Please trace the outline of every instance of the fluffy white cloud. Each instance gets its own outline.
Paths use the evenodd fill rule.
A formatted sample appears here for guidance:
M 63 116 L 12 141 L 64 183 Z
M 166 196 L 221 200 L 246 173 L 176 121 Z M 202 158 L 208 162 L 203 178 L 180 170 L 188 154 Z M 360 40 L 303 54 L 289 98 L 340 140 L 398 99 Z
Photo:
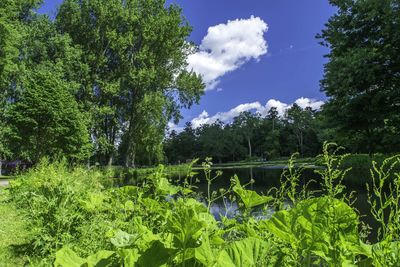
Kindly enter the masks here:
M 267 25 L 261 18 L 252 16 L 248 19 L 238 19 L 214 26 L 209 27 L 207 35 L 203 39 L 199 48 L 199 51 L 189 56 L 188 61 L 188 68 L 201 75 L 206 85 L 206 90 L 210 90 L 215 89 L 219 82 L 219 78 L 229 72 L 233 71 L 251 59 L 259 60 L 261 56 L 267 53 L 267 44 L 263 34 L 269 29 Z
M 226 112 L 219 112 L 212 116 L 211 116 L 204 110 L 199 116 L 195 118 L 191 121 L 193 128 L 196 128 L 204 124 L 209 124 L 213 123 L 218 120 L 227 123 L 231 122 L 233 118 L 237 116 L 242 112 L 247 111 L 260 113 L 262 116 L 266 116 L 271 107 L 276 107 L 278 112 L 280 116 L 283 116 L 286 110 L 292 106 L 293 104 L 284 103 L 274 99 L 269 99 L 265 105 L 263 105 L 259 102 L 256 102 L 241 104 L 234 108 Z M 294 102 L 303 108 L 310 107 L 315 110 L 318 110 L 324 103 L 323 101 L 319 101 L 312 99 L 302 97 L 298 99 Z

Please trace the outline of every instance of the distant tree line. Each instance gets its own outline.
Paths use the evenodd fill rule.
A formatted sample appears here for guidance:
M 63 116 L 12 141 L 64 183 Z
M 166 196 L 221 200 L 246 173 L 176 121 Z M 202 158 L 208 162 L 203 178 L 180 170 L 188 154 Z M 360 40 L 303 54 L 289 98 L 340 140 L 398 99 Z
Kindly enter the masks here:
M 164 144 L 165 150 L 166 160 L 171 163 L 185 162 L 187 159 L 211 157 L 217 162 L 226 162 L 250 159 L 261 159 L 268 160 L 280 157 L 286 157 L 298 151 L 302 157 L 316 156 L 320 151 L 321 147 L 321 139 L 318 135 L 320 126 L 317 112 L 309 107 L 304 109 L 295 103 L 285 113 L 283 117 L 280 117 L 276 107 L 272 107 L 266 116 L 262 116 L 258 113 L 243 112 L 233 119 L 232 123 L 225 124 L 218 120 L 211 124 L 205 124 L 195 129 L 192 127 L 191 123 L 187 123 L 183 131 L 179 133 L 172 131 L 166 139 Z

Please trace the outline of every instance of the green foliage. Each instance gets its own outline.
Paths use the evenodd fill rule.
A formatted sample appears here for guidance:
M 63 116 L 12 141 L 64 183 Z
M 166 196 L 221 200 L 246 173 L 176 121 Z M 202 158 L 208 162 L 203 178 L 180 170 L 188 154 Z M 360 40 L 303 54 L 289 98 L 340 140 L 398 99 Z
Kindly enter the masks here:
M 69 91 L 71 90 L 70 83 L 66 82 L 59 73 L 55 73 L 51 68 L 43 66 L 36 69 L 31 73 L 24 83 L 25 89 L 21 95 L 18 102 L 12 105 L 6 114 L 7 125 L 11 128 L 10 144 L 15 156 L 30 162 L 36 163 L 43 157 L 59 158 L 64 156 L 73 160 L 82 160 L 88 158 L 90 154 L 90 147 L 88 131 L 86 125 L 85 118 L 79 109 L 74 97 Z
M 241 201 L 244 205 L 245 209 L 250 209 L 260 205 L 263 205 L 273 200 L 273 197 L 269 196 L 262 196 L 251 190 L 247 190 L 242 187 L 238 178 L 235 175 L 234 180 L 234 184 L 233 190 L 239 197 Z
M 82 231 L 85 227 L 93 218 L 91 211 L 102 205 L 104 201 L 104 196 L 99 195 L 102 189 L 100 182 L 101 178 L 101 174 L 85 170 L 81 168 L 77 168 L 70 172 L 64 163 L 50 165 L 47 161 L 42 161 L 35 169 L 31 170 L 18 179 L 11 181 L 9 190 L 11 199 L 19 208 L 25 211 L 24 214 L 28 222 L 28 227 L 32 233 L 31 238 L 28 255 L 33 257 L 40 256 L 51 255 L 65 244 L 72 243 L 86 233 Z
M 393 170 L 400 165 L 400 156 L 396 156 L 385 159 L 380 166 L 375 162 L 373 162 L 373 167 L 371 170 L 371 174 L 373 182 L 372 187 L 368 186 L 369 196 L 368 201 L 371 206 L 371 212 L 373 216 L 380 225 L 378 235 L 379 243 L 374 245 L 372 249 L 373 255 L 373 263 L 377 266 L 397 266 L 400 262 L 400 245 L 398 241 L 400 237 L 400 173 L 398 172 L 393 173 Z
M 305 266 L 311 266 L 311 264 L 321 264 L 325 263 L 331 266 L 341 266 L 348 265 L 355 262 L 355 257 L 365 250 L 365 245 L 360 242 L 358 234 L 358 217 L 355 211 L 345 203 L 329 196 L 301 201 L 293 208 L 287 211 L 283 210 L 274 214 L 270 220 L 266 222 L 266 228 L 277 237 L 292 247 L 296 252 L 300 265 Z
M 224 123 L 218 120 L 212 123 L 201 125 L 196 128 L 190 123 L 186 124 L 182 132 L 178 133 L 174 131 L 170 132 L 168 137 L 164 142 L 167 163 L 178 163 L 195 158 L 204 159 L 210 155 L 217 163 L 230 162 L 236 162 L 244 160 L 268 160 L 275 159 L 279 157 L 288 157 L 295 152 L 299 152 L 302 157 L 317 155 L 321 149 L 321 139 L 316 135 L 319 133 L 318 126 L 316 119 L 317 112 L 308 107 L 304 109 L 295 104 L 287 113 L 284 117 L 279 117 L 275 108 L 271 108 L 271 112 L 264 117 L 257 113 L 244 112 L 234 118 L 232 123 Z
M 370 200 L 373 214 L 381 225 L 381 237 L 378 243 L 370 245 L 362 241 L 360 222 L 357 212 L 348 202 L 348 197 L 342 193 L 342 176 L 346 171 L 339 168 L 343 156 L 337 154 L 337 146 L 326 143 L 321 158 L 325 168 L 320 170 L 324 194 L 318 197 L 300 191 L 307 189 L 299 187 L 299 169 L 294 169 L 294 156 L 290 159 L 288 168 L 283 178 L 282 190 L 275 199 L 270 195 L 262 195 L 252 191 L 241 185 L 237 177 L 232 179 L 230 188 L 219 193 L 210 192 L 203 203 L 198 199 L 191 181 L 195 174 L 190 169 L 181 185 L 170 185 L 164 167 L 160 166 L 152 175 L 133 186 L 105 188 L 102 184 L 107 184 L 107 177 L 113 176 L 112 172 L 96 172 L 80 168 L 68 169 L 64 164 L 49 164 L 45 162 L 22 177 L 12 182 L 8 190 L 10 198 L 27 219 L 31 238 L 25 255 L 29 255 L 32 263 L 37 262 L 44 265 L 54 262 L 55 266 L 73 267 L 78 266 L 261 266 L 397 266 L 399 259 L 398 236 L 400 232 L 398 208 L 399 199 L 398 172 L 390 187 L 390 194 L 383 193 L 383 189 L 389 181 L 389 173 L 400 161 L 396 157 L 385 160 L 381 167 L 376 164 L 372 171 L 374 183 Z M 232 192 L 243 210 L 235 217 L 230 219 L 220 213 L 221 220 L 217 221 L 210 212 L 210 204 L 220 197 L 229 197 Z M 252 212 L 261 205 L 264 209 L 278 208 L 270 217 L 253 217 Z M 202 164 L 209 184 L 221 175 L 212 173 L 211 161 Z M 286 200 L 291 201 L 291 205 L 273 205 Z
M 360 1 L 348 0 L 335 0 L 329 2 L 335 7 L 336 11 L 318 37 L 323 45 L 329 47 L 330 51 L 328 55 L 329 61 L 325 66 L 325 74 L 321 83 L 322 89 L 330 99 L 324 106 L 323 112 L 326 117 L 327 127 L 334 130 L 336 141 L 350 148 L 352 152 L 365 153 L 399 151 L 399 139 L 397 139 L 399 106 L 397 105 L 399 98 L 399 86 L 400 82 L 398 66 L 400 62 L 400 58 L 398 53 L 400 36 L 400 30 L 393 25 L 399 24 L 400 12 L 398 0 L 385 0 L 381 1 L 371 0 Z
M 200 78 L 195 74 L 186 70 L 186 59 L 193 46 L 186 41 L 191 29 L 177 5 L 165 5 L 165 1 L 157 0 L 121 1 L 117 0 L 105 1 L 101 0 L 89 1 L 67 0 L 62 3 L 56 18 L 56 24 L 59 31 L 71 36 L 73 43 L 82 48 L 82 61 L 89 66 L 88 75 L 84 80 L 80 100 L 88 107 L 93 119 L 92 123 L 97 157 L 101 162 L 111 164 L 118 148 L 117 141 L 123 139 L 119 148 L 121 160 L 126 166 L 134 166 L 136 162 L 149 164 L 161 159 L 161 144 L 163 133 L 168 121 L 173 118 L 177 120 L 180 116 L 179 109 L 183 107 L 190 107 L 193 103 L 198 101 L 204 87 Z

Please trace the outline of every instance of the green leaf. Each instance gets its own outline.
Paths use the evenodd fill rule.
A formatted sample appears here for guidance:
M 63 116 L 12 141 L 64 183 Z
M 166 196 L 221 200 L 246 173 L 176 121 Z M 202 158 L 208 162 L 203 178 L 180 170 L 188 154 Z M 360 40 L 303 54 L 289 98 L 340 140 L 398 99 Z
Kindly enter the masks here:
M 115 254 L 115 252 L 111 251 L 100 251 L 95 254 L 89 256 L 86 260 L 85 267 L 103 267 L 112 266 L 113 264 L 113 257 Z
M 130 246 L 133 242 L 133 235 L 131 235 L 121 230 L 118 230 L 113 238 L 110 239 L 112 244 L 117 247 L 120 248 Z
M 246 190 L 242 187 L 238 178 L 239 177 L 235 177 L 235 186 L 233 187 L 233 191 L 238 195 L 245 206 L 247 210 L 248 209 L 264 204 L 265 204 L 273 200 L 273 197 L 269 196 L 262 196 L 252 190 Z
M 137 249 L 122 249 L 118 251 L 118 253 L 123 262 L 123 266 L 126 267 L 134 267 L 140 255 L 139 254 Z
M 169 259 L 176 251 L 177 250 L 166 248 L 165 246 L 162 242 L 158 241 L 154 241 L 151 245 L 138 259 L 138 265 L 142 267 L 152 266 L 156 267 L 157 266 L 162 266 L 167 263 Z
M 274 214 L 271 219 L 265 222 L 266 228 L 277 237 L 288 244 L 293 248 L 299 251 L 306 259 L 310 253 L 318 256 L 328 263 L 333 264 L 352 264 L 355 260 L 356 255 L 369 255 L 368 247 L 360 241 L 358 233 L 358 217 L 354 210 L 342 201 L 328 197 L 320 197 L 299 202 L 295 207 L 288 211 L 280 211 Z
M 238 267 L 241 266 L 245 267 L 256 266 L 264 266 L 266 262 L 266 254 L 269 249 L 269 244 L 261 239 L 251 237 L 238 241 L 236 241 L 230 244 L 229 248 L 226 249 L 226 251 L 234 265 Z
M 54 263 L 55 267 L 80 267 L 87 261 L 80 257 L 73 251 L 70 248 L 66 247 L 56 252 L 56 259 Z

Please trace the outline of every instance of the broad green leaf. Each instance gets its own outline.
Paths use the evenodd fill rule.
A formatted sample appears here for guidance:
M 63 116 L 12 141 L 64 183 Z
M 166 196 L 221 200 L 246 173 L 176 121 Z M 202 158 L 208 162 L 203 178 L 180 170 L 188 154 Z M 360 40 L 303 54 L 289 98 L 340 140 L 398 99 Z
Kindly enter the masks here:
M 264 204 L 265 204 L 273 200 L 273 197 L 269 196 L 262 196 L 252 190 L 247 190 L 242 187 L 238 178 L 239 177 L 235 177 L 235 186 L 233 187 L 233 191 L 238 195 L 245 206 L 248 209 Z
M 115 254 L 115 252 L 111 251 L 100 251 L 95 254 L 89 256 L 86 260 L 85 267 L 105 267 L 112 266 L 113 264 L 113 257 Z
M 165 246 L 162 242 L 158 241 L 154 241 L 149 248 L 143 253 L 141 255 L 138 259 L 138 266 L 143 267 L 152 266 L 156 267 L 157 266 L 162 266 L 166 264 L 170 258 L 176 251 L 177 250 L 166 248 Z
M 238 267 L 264 266 L 266 262 L 266 254 L 269 249 L 269 244 L 263 240 L 256 238 L 250 237 L 242 240 L 233 242 L 226 250 L 226 251 L 234 265 Z
M 369 255 L 368 248 L 361 242 L 358 235 L 358 217 L 354 210 L 342 201 L 328 197 L 320 197 L 299 202 L 295 207 L 288 211 L 280 211 L 274 214 L 271 219 L 265 222 L 266 228 L 277 237 L 286 242 L 303 254 L 304 257 L 308 257 L 308 254 L 311 253 L 318 256 L 328 263 L 335 264 L 339 262 L 348 266 L 353 264 L 356 255 Z
M 73 251 L 69 248 L 65 247 L 60 250 L 56 252 L 56 259 L 54 263 L 54 266 L 59 267 L 80 267 L 87 261 L 80 257 Z
M 117 247 L 120 248 L 130 246 L 133 242 L 133 235 L 131 235 L 121 230 L 118 230 L 113 238 L 110 239 L 112 244 Z
M 123 262 L 123 266 L 126 267 L 134 267 L 140 255 L 139 254 L 137 249 L 122 249 L 118 251 L 118 253 Z

